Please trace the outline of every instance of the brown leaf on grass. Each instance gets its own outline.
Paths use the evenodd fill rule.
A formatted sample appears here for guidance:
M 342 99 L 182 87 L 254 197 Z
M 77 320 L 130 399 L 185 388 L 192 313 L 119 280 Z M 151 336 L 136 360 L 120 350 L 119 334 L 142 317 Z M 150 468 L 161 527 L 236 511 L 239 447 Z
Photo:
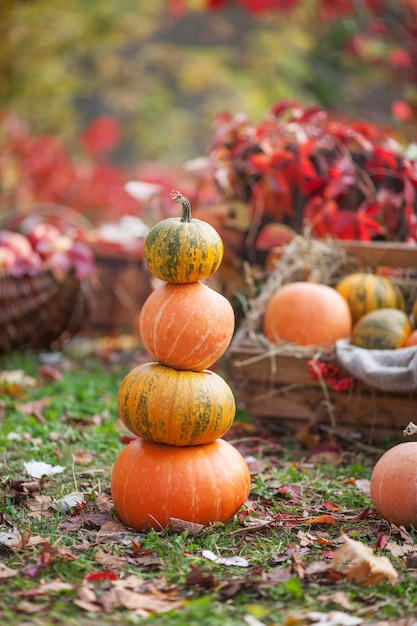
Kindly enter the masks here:
M 74 463 L 78 465 L 84 466 L 88 466 L 92 463 L 93 459 L 93 455 L 89 452 L 85 450 L 78 450 L 73 452 L 72 457 Z
M 393 541 L 389 541 L 385 544 L 385 548 L 395 557 L 400 558 L 413 556 L 417 556 L 417 545 L 411 545 L 407 543 L 405 544 L 398 544 Z
M 38 400 L 33 400 L 28 402 L 17 404 L 15 407 L 25 415 L 29 415 L 33 417 L 38 420 L 42 424 L 47 424 L 46 420 L 43 415 L 43 411 L 49 403 L 49 397 L 45 397 Z
M 33 377 L 28 376 L 21 370 L 4 370 L 0 372 L 0 394 L 7 394 L 12 397 L 17 398 L 23 398 L 27 397 L 26 390 L 29 387 L 33 387 L 36 385 L 36 381 Z
M 335 604 L 348 611 L 353 611 L 354 607 L 350 601 L 345 591 L 340 590 L 330 594 L 322 594 L 318 596 L 318 600 L 324 604 L 328 604 L 331 602 Z
M 181 532 L 187 531 L 190 536 L 195 536 L 202 533 L 206 527 L 203 525 L 176 518 L 170 518 L 169 522 L 169 526 L 170 530 Z
M 191 564 L 189 570 L 186 575 L 186 581 L 185 579 L 186 586 L 197 586 L 206 589 L 212 589 L 218 586 L 219 582 L 212 572 L 208 572 L 204 569 L 197 566 Z
M 74 589 L 74 585 L 70 583 L 65 582 L 60 579 L 56 579 L 48 582 L 42 582 L 38 587 L 19 592 L 19 595 L 22 595 L 26 597 L 37 596 L 45 595 L 51 593 L 59 593 L 63 591 L 70 591 Z
M 344 544 L 334 552 L 332 563 L 332 568 L 341 570 L 349 581 L 357 582 L 367 586 L 379 583 L 386 580 L 393 585 L 397 582 L 398 574 L 386 556 L 376 556 L 373 552 L 371 548 L 358 541 L 352 539 L 343 534 Z
M 36 494 L 27 501 L 25 505 L 29 511 L 28 516 L 38 518 L 40 519 L 54 515 L 50 508 L 53 502 L 53 498 L 52 497 L 39 494 Z
M 73 531 L 82 529 L 94 530 L 98 530 L 105 524 L 113 519 L 109 512 L 103 511 L 90 511 L 85 509 L 77 515 L 71 516 L 60 522 L 58 526 L 60 530 Z
M 131 575 L 124 579 L 117 579 L 110 582 L 111 587 L 101 594 L 96 594 L 90 586 L 84 585 L 77 590 L 78 598 L 73 602 L 79 607 L 89 612 L 104 612 L 108 613 L 119 608 L 123 608 L 133 611 L 141 617 L 148 617 L 153 614 L 168 612 L 179 608 L 184 604 L 184 599 L 178 596 L 178 590 L 176 586 L 166 586 L 165 580 L 148 580 L 135 575 Z
M 109 511 L 113 508 L 113 504 L 111 499 L 108 495 L 104 493 L 99 493 L 101 494 L 98 494 L 95 500 L 95 504 L 99 511 Z
M 98 550 L 95 555 L 95 561 L 103 566 L 106 570 L 115 571 L 119 571 L 122 567 L 128 563 L 128 558 L 125 556 L 116 556 L 108 553 L 104 551 Z
M 63 376 L 63 372 L 52 366 L 47 364 L 43 364 L 39 369 L 39 373 L 42 379 L 48 381 L 52 380 L 53 381 L 60 381 Z
M 4 563 L 0 563 L 0 580 L 11 578 L 18 575 L 20 571 L 7 567 Z
M 27 495 L 32 494 L 39 494 L 44 488 L 46 484 L 51 479 L 46 476 L 39 479 L 27 478 L 6 480 L 3 484 L 4 492 L 7 497 L 16 502 L 26 501 Z
M 305 566 L 301 559 L 295 546 L 288 546 L 288 551 L 290 555 L 294 570 L 299 578 L 303 581 L 305 574 Z

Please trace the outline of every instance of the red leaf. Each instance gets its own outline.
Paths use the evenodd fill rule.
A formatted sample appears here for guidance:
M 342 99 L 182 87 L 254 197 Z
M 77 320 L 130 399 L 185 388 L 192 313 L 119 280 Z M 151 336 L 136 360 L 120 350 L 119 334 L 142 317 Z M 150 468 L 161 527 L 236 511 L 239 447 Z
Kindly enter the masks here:
M 96 156 L 111 151 L 119 145 L 121 139 L 121 135 L 118 123 L 112 116 L 100 116 L 89 126 L 81 137 L 81 141 L 83 146 L 87 151 Z
M 392 103 L 391 107 L 391 111 L 392 115 L 397 121 L 402 122 L 409 120 L 413 117 L 413 111 L 410 105 L 406 102 L 397 100 Z
M 403 68 L 407 69 L 412 68 L 413 64 L 412 59 L 406 51 L 401 49 L 391 51 L 388 55 L 388 60 L 391 65 L 397 68 Z
M 84 578 L 84 582 L 93 582 L 105 580 L 116 580 L 119 578 L 118 575 L 113 572 L 91 572 Z

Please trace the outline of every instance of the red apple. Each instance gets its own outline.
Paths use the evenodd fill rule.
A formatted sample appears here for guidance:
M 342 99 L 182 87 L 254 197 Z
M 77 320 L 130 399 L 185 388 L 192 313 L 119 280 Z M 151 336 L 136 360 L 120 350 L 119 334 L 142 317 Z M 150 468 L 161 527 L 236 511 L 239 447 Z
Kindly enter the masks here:
M 6 246 L 12 249 L 16 253 L 16 257 L 19 258 L 19 257 L 26 258 L 32 253 L 33 249 L 31 244 L 27 237 L 19 233 L 7 230 L 0 230 L 0 243 L 2 246 Z
M 32 251 L 30 255 L 26 257 L 19 257 L 10 269 L 9 274 L 16 277 L 26 275 L 35 275 L 43 269 L 43 262 L 40 256 L 36 251 Z
M 51 224 L 44 222 L 40 222 L 29 232 L 27 236 L 36 251 L 39 242 L 51 242 L 55 239 L 61 235 L 61 233 L 58 228 Z
M 16 254 L 13 249 L 4 245 L 0 244 L 0 269 L 5 270 L 9 269 L 15 263 L 16 259 Z
M 72 247 L 73 243 L 71 238 L 65 235 L 59 234 L 54 239 L 50 240 L 45 240 L 39 241 L 36 247 L 37 252 L 45 259 L 56 252 L 61 252 L 66 253 Z

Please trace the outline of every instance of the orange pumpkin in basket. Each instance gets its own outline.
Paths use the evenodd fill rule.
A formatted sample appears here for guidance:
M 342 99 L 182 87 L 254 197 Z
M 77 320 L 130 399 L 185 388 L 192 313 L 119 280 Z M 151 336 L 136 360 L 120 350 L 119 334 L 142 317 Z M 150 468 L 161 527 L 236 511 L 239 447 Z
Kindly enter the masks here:
M 288 342 L 300 345 L 329 345 L 334 344 L 336 340 L 350 336 L 352 324 L 350 310 L 346 300 L 334 289 L 326 285 L 300 281 L 284 285 L 274 293 L 268 302 L 265 310 L 263 323 L 264 333 L 269 340 L 274 343 Z
M 145 347 L 154 359 L 175 369 L 200 371 L 208 368 L 223 355 L 230 342 L 233 335 L 235 320 L 233 308 L 228 300 L 218 292 L 199 282 L 184 284 L 165 283 L 154 290 L 143 305 L 139 318 L 139 333 Z

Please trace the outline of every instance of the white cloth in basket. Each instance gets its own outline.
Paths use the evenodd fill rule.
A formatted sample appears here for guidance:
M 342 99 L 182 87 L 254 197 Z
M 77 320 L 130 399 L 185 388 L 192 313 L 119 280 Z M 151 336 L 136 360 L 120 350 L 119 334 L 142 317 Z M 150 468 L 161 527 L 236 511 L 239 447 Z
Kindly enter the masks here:
M 344 339 L 336 341 L 336 356 L 339 364 L 353 376 L 359 380 L 381 391 L 394 392 L 403 392 L 417 390 L 417 346 L 392 350 L 373 350 L 361 348 L 350 344 L 349 340 Z

